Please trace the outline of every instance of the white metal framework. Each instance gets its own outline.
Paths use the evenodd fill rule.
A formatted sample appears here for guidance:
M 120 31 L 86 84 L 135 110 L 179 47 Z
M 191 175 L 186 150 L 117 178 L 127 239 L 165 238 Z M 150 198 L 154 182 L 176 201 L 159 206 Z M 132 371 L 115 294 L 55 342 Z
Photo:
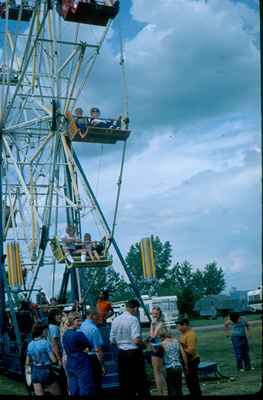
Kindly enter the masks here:
M 81 236 L 81 216 L 85 217 L 90 213 L 96 212 L 95 219 L 100 226 L 103 235 L 110 237 L 122 264 L 131 279 L 122 256 L 113 237 L 113 233 L 106 221 L 93 193 L 68 136 L 68 122 L 64 115 L 74 110 L 75 103 L 87 85 L 92 70 L 111 23 L 110 19 L 106 27 L 99 28 L 95 36 L 96 40 L 91 43 L 79 39 L 80 24 L 64 22 L 57 12 L 55 0 L 37 0 L 29 1 L 26 7 L 31 7 L 32 15 L 28 22 L 22 22 L 24 2 L 20 4 L 17 19 L 9 19 L 10 0 L 6 0 L 5 16 L 0 21 L 0 38 L 2 46 L 0 53 L 0 129 L 2 137 L 2 169 L 3 227 L 4 254 L 8 242 L 17 241 L 20 246 L 27 290 L 31 291 L 35 288 L 41 267 L 45 267 L 52 278 L 52 289 L 50 294 L 54 296 L 56 275 L 56 261 L 49 250 L 49 239 L 57 235 L 61 224 L 73 223 Z M 75 271 L 80 300 L 83 295 L 79 287 L 79 271 Z M 71 40 L 66 40 L 65 25 L 70 31 Z M 114 217 L 113 232 L 116 224 L 116 208 Z

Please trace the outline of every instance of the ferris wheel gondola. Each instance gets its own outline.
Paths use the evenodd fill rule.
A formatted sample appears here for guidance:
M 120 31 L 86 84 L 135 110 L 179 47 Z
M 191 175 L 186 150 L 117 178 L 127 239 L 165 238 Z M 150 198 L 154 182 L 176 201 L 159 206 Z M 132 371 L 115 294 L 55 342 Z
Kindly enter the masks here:
M 19 20 L 27 22 L 31 19 L 33 12 L 33 8 L 29 4 L 29 2 L 24 0 L 25 1 L 21 1 L 21 5 L 16 5 L 16 1 L 2 2 L 0 4 L 0 17 L 3 19 L 7 17 L 8 19 L 13 20 Z
M 115 18 L 119 11 L 119 1 L 115 1 L 113 2 L 109 1 L 107 2 L 99 0 L 82 1 L 66 0 L 59 0 L 57 3 L 57 9 L 58 13 L 62 16 L 64 20 L 77 23 L 81 23 L 100 26 L 106 26 L 109 20 Z

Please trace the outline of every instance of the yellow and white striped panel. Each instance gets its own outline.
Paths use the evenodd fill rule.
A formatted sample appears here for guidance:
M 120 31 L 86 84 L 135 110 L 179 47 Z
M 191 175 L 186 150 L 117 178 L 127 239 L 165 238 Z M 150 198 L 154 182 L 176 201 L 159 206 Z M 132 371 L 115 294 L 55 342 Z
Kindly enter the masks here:
M 151 238 L 145 238 L 141 240 L 140 245 L 141 256 L 142 260 L 143 272 L 144 278 L 155 278 L 156 276 L 156 268 L 154 259 L 152 243 Z

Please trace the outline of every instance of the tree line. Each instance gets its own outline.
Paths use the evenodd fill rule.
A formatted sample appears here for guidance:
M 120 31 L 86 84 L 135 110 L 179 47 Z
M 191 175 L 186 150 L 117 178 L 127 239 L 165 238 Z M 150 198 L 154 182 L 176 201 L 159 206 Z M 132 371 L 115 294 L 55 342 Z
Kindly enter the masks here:
M 221 293 L 225 287 L 224 271 L 214 260 L 203 267 L 194 269 L 191 263 L 186 260 L 182 262 L 176 262 L 173 266 L 172 261 L 172 247 L 169 241 L 162 242 L 159 237 L 151 235 L 151 237 L 156 268 L 156 279 L 144 279 L 140 247 L 140 242 L 131 245 L 125 260 L 136 282 L 141 294 L 161 296 L 176 295 L 178 300 L 178 310 L 182 314 L 192 315 L 194 306 L 197 300 L 206 295 L 216 295 Z M 112 267 L 108 267 L 95 281 L 90 289 L 95 295 L 98 290 L 104 287 L 110 288 L 111 294 L 112 302 L 125 301 L 134 295 L 130 284 L 117 272 Z

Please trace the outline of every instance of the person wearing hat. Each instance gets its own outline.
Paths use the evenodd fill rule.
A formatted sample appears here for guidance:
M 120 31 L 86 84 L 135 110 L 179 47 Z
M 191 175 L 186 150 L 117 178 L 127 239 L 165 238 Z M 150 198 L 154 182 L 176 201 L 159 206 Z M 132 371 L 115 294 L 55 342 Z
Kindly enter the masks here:
M 89 121 L 90 125 L 95 126 L 93 127 L 106 128 L 107 126 L 107 122 L 99 118 L 101 114 L 99 108 L 95 107 L 92 107 L 90 110 L 90 119 Z
M 92 107 L 90 110 L 90 119 L 89 121 L 90 125 L 101 128 L 120 129 L 121 127 L 121 115 L 117 120 L 109 119 L 101 119 L 100 116 L 101 114 L 99 108 L 95 107 Z
M 83 115 L 83 109 L 79 107 L 75 109 L 74 116 L 75 122 L 77 126 L 79 129 L 79 134 L 81 138 L 83 138 L 85 137 L 87 133 L 86 134 L 87 128 L 87 123 L 86 119 Z
M 198 370 L 198 366 L 200 362 L 200 358 L 197 351 L 197 336 L 195 332 L 191 328 L 189 325 L 189 318 L 182 318 L 177 321 L 177 329 L 180 331 L 181 335 L 179 338 L 179 342 L 180 342 L 187 357 L 188 367 L 187 371 L 185 371 L 186 383 L 191 396 L 194 398 L 201 398 L 201 390 L 199 381 Z

